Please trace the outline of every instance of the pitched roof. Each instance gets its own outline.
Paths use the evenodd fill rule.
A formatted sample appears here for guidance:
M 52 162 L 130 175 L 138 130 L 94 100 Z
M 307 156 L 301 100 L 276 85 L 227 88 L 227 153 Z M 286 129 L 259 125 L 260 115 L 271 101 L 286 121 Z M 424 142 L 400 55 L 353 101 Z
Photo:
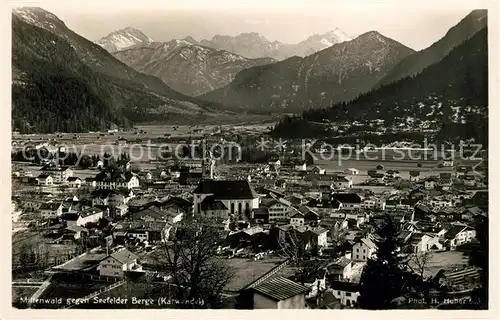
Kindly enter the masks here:
M 251 288 L 251 290 L 255 291 L 272 299 L 276 301 L 280 301 L 308 292 L 309 288 L 281 276 L 277 276 L 269 279 Z
M 124 264 L 127 263 L 131 262 L 134 260 L 138 259 L 138 257 L 134 254 L 125 248 L 121 250 L 113 253 L 110 256 L 114 258 L 119 261 L 119 262 Z
M 47 203 L 42 203 L 40 207 L 40 210 L 57 210 L 62 204 L 63 203 L 55 202 L 51 202 Z
M 454 239 L 458 233 L 467 228 L 467 226 L 463 225 L 454 225 L 456 226 L 452 226 L 444 235 L 446 239 Z
M 227 206 L 222 202 L 220 200 L 216 200 L 214 196 L 206 196 L 201 203 L 201 209 L 204 210 L 228 210 Z
M 254 199 L 259 197 L 257 195 L 247 180 L 201 180 L 193 193 L 198 194 L 213 194 L 216 199 L 226 200 L 231 199 Z
M 370 239 L 366 238 L 363 238 L 358 241 L 359 242 L 360 242 L 364 244 L 370 248 L 376 248 L 376 244 Z
M 359 284 L 357 283 L 352 282 L 336 281 L 331 281 L 330 283 L 329 281 L 330 287 L 334 290 L 336 290 L 350 292 L 358 292 L 359 290 Z
M 336 193 L 332 195 L 332 198 L 340 202 L 341 203 L 361 203 L 361 198 L 358 194 L 354 193 Z
M 80 213 L 80 216 L 83 217 L 92 216 L 90 215 L 98 214 L 103 212 L 104 211 L 96 207 L 92 207 L 90 208 L 85 210 Z

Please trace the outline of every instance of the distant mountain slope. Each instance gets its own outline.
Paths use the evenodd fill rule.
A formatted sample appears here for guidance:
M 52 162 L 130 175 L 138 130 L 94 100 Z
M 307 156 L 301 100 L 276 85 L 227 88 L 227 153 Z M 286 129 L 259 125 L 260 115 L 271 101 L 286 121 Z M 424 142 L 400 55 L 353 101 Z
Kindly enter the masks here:
M 13 11 L 12 22 L 12 36 L 13 117 L 14 125 L 23 132 L 82 131 L 103 129 L 113 124 L 120 125 L 128 125 L 133 121 L 188 119 L 196 119 L 207 116 L 215 105 L 186 96 L 174 91 L 157 78 L 140 73 L 120 62 L 99 46 L 72 32 L 54 15 L 42 9 L 36 8 L 23 8 Z
M 143 46 L 112 53 L 116 58 L 137 70 L 160 78 L 171 88 L 187 95 L 196 96 L 223 87 L 233 80 L 235 74 L 244 69 L 255 66 L 275 62 L 272 58 L 250 59 L 228 52 L 198 45 L 194 39 L 189 37 L 184 40 L 175 40 L 165 43 L 153 43 L 148 46 Z
M 224 50 L 249 58 L 272 58 L 276 60 L 283 60 L 295 56 L 304 57 L 329 47 L 335 44 L 352 40 L 347 34 L 338 28 L 336 28 L 322 35 L 316 34 L 311 36 L 297 44 L 288 44 L 277 41 L 270 41 L 258 33 L 254 32 L 240 34 L 236 36 L 220 35 L 216 35 L 210 40 L 201 40 L 199 44 L 219 50 Z
M 230 84 L 225 87 L 200 96 L 200 98 L 221 103 L 227 106 L 241 107 L 250 110 L 270 110 L 278 112 L 295 112 L 310 108 L 326 107 L 336 102 L 352 100 L 360 94 L 369 91 L 394 65 L 413 52 L 413 50 L 372 30 L 351 41 L 339 43 L 304 58 L 295 57 L 276 63 L 251 68 L 241 71 Z
M 117 51 L 126 49 L 134 46 L 143 45 L 147 45 L 153 42 L 153 40 L 145 35 L 144 33 L 137 29 L 129 27 L 113 32 L 95 42 L 111 53 Z
M 292 133 L 301 136 L 307 136 L 311 134 L 310 123 L 317 122 L 322 122 L 328 119 L 332 121 L 349 121 L 373 119 L 384 119 L 386 126 L 396 125 L 410 121 L 434 120 L 442 127 L 437 136 L 444 139 L 474 138 L 481 143 L 487 143 L 488 139 L 488 51 L 487 28 L 483 28 L 471 38 L 453 49 L 444 59 L 426 68 L 416 76 L 406 78 L 363 95 L 349 103 L 337 104 L 329 108 L 304 112 L 300 119 L 288 120 L 281 123 L 274 129 L 274 134 L 278 136 L 286 136 Z M 297 128 L 309 128 L 299 133 Z
M 418 74 L 425 68 L 430 65 L 438 62 L 442 59 L 455 47 L 473 36 L 479 31 L 487 26 L 487 10 L 474 10 L 457 24 L 448 31 L 444 37 L 426 49 L 416 52 L 404 59 L 391 70 L 386 77 L 385 76 L 379 84 L 382 85 L 397 81 L 406 77 Z

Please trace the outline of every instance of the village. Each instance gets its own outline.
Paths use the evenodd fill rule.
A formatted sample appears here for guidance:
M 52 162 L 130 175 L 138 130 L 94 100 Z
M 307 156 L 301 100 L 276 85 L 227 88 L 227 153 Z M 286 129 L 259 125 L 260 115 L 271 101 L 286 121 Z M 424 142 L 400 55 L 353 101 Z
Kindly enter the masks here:
M 335 160 L 302 159 L 298 153 L 278 152 L 261 161 L 219 161 L 210 153 L 202 152 L 201 156 L 191 153 L 187 157 L 135 162 L 126 153 L 109 158 L 91 157 L 85 168 L 50 160 L 12 161 L 13 299 L 17 307 L 73 308 L 94 305 L 110 308 L 126 304 L 131 307 L 170 307 L 166 302 L 177 298 L 169 295 L 175 285 L 175 276 L 165 261 L 179 240 L 179 232 L 188 221 L 216 230 L 212 255 L 229 266 L 233 273 L 219 290 L 218 308 L 284 308 L 335 309 L 357 307 L 360 279 L 366 263 L 377 255 L 377 241 L 374 235 L 377 223 L 388 215 L 400 230 L 398 255 L 407 259 L 409 267 L 424 278 L 435 279 L 442 296 L 435 307 L 461 299 L 478 286 L 480 270 L 468 264 L 468 254 L 478 245 L 476 225 L 488 217 L 488 193 L 487 164 L 457 159 L 441 159 L 393 162 L 389 161 L 349 160 L 339 165 Z M 421 296 L 412 296 L 401 300 L 402 307 L 425 308 L 428 304 L 419 303 Z M 116 145 L 131 139 L 116 139 Z

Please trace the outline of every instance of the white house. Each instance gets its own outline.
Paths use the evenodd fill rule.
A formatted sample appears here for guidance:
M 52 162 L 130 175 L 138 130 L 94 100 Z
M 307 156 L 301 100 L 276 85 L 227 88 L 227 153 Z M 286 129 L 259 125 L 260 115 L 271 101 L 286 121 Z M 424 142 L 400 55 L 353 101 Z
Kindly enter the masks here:
M 202 211 L 202 203 L 205 198 L 209 196 L 213 196 L 214 200 L 222 202 L 229 210 L 229 214 L 236 215 L 250 214 L 252 210 L 259 207 L 259 198 L 247 180 L 201 180 L 193 192 L 194 198 L 194 214 L 200 214 Z
M 49 186 L 54 184 L 54 179 L 51 175 L 45 174 L 40 174 L 36 179 L 38 185 L 40 185 Z
M 76 223 L 77 226 L 84 226 L 88 223 L 96 223 L 100 220 L 99 219 L 103 218 L 104 214 L 102 210 L 94 207 L 92 207 L 80 213 Z
M 352 274 L 352 261 L 349 256 L 344 256 L 339 258 L 333 262 L 327 265 L 326 270 L 326 275 L 329 280 L 340 281 L 350 281 Z
M 434 250 L 440 250 L 444 247 L 443 246 L 440 242 L 440 238 L 438 235 L 428 234 L 413 234 L 411 238 L 415 238 L 415 241 L 412 243 L 413 247 L 415 253 L 426 252 Z
M 358 240 L 353 246 L 352 253 L 352 257 L 353 261 L 357 262 L 362 261 L 366 261 L 371 258 L 372 258 L 376 251 L 376 247 L 375 243 L 371 240 L 367 238 L 365 238 Z
M 43 167 L 42 166 L 42 170 L 43 174 L 51 175 L 54 179 L 54 183 L 65 183 L 68 178 L 73 176 L 73 170 L 70 168 L 66 166 L 55 166 L 47 165 Z
M 123 278 L 126 271 L 141 271 L 142 267 L 137 262 L 138 257 L 132 253 L 128 250 L 124 248 L 119 251 L 113 253 L 108 256 L 99 262 L 99 276 L 105 276 L 112 277 Z
M 139 180 L 136 175 L 129 172 L 124 172 L 126 173 L 116 175 L 112 175 L 107 172 L 100 172 L 95 178 L 96 183 L 96 187 L 100 189 L 107 189 L 126 188 L 131 189 L 135 188 L 139 188 L 140 185 Z
M 463 225 L 453 225 L 444 235 L 445 239 L 447 240 L 447 244 L 450 249 L 454 250 L 458 246 L 467 243 L 471 242 L 476 236 L 476 232 L 474 228 L 469 226 Z
M 332 186 L 333 188 L 342 189 L 348 189 L 352 188 L 352 179 L 349 178 L 344 176 L 334 176 L 332 179 Z
M 61 202 L 50 202 L 46 203 L 42 203 L 39 209 L 41 212 L 42 218 L 46 219 L 50 219 L 59 217 L 62 215 L 63 211 L 63 206 Z
M 357 175 L 359 174 L 359 170 L 354 168 L 349 168 L 345 170 L 344 169 L 344 173 L 351 175 Z
M 307 166 L 305 162 L 301 164 L 299 164 L 294 166 L 296 172 L 297 171 L 305 171 L 307 170 Z
M 80 188 L 82 184 L 82 180 L 80 178 L 76 177 L 69 177 L 67 180 L 68 186 L 72 188 Z
M 261 206 L 267 207 L 269 215 L 269 221 L 270 223 L 274 222 L 278 220 L 282 220 L 286 219 L 289 214 L 293 214 L 296 210 L 291 205 L 291 203 L 284 199 L 273 199 L 269 201 L 262 201 Z

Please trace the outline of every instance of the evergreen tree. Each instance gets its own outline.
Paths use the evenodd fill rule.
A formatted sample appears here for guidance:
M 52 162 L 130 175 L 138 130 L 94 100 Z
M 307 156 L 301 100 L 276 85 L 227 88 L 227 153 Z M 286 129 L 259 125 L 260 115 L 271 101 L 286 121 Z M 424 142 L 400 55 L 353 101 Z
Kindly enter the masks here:
M 360 281 L 360 296 L 358 300 L 359 307 L 366 309 L 390 309 L 392 300 L 402 295 L 405 284 L 404 273 L 399 264 L 400 262 L 396 253 L 399 246 L 398 232 L 398 228 L 394 223 L 389 215 L 385 215 L 381 224 L 376 227 L 375 234 L 375 243 L 377 246 L 376 257 L 369 259 L 363 271 Z

